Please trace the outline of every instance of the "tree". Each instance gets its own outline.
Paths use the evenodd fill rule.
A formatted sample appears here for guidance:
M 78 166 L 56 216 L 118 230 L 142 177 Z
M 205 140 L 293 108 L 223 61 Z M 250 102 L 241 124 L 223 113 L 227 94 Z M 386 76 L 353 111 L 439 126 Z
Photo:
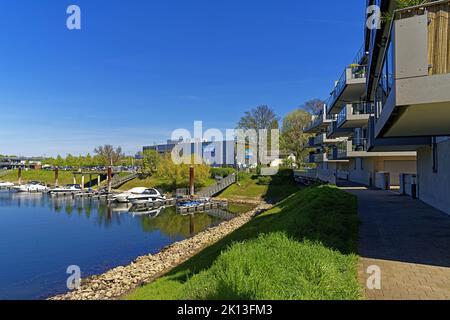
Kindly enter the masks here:
M 303 163 L 303 159 L 304 159 L 308 152 L 308 140 L 312 135 L 304 133 L 303 129 L 311 120 L 311 114 L 302 109 L 298 109 L 288 114 L 287 114 L 283 120 L 283 123 L 281 137 L 281 145 L 284 150 L 291 152 L 295 155 L 297 163 L 299 164 Z
M 142 154 L 142 172 L 145 174 L 153 174 L 157 172 L 158 167 L 161 163 L 162 159 L 162 156 L 155 150 L 145 150 Z
M 168 182 L 169 186 L 173 188 L 186 187 L 189 185 L 190 170 L 191 164 L 175 164 L 172 160 L 171 154 L 166 154 L 161 158 L 156 171 L 156 176 L 165 180 Z M 195 186 L 204 186 L 211 175 L 209 166 L 205 164 L 200 164 L 198 165 L 194 165 L 195 171 Z
M 244 116 L 241 118 L 237 125 L 238 129 L 250 130 L 251 129 L 259 130 L 264 129 L 270 130 L 271 129 L 278 129 L 278 118 L 275 113 L 271 108 L 266 105 L 261 105 L 256 108 L 249 111 L 245 112 Z
M 245 130 L 256 130 L 257 136 L 258 146 L 257 144 L 258 164 L 262 163 L 259 157 L 260 146 L 259 144 L 260 134 L 259 130 L 268 130 L 268 134 L 267 138 L 268 148 L 266 149 L 270 149 L 271 143 L 271 134 L 270 130 L 279 128 L 278 118 L 274 111 L 269 106 L 265 105 L 261 105 L 245 113 L 238 123 L 237 128 Z
M 307 101 L 303 104 L 300 107 L 300 108 L 313 115 L 319 115 L 322 111 L 325 103 L 323 100 L 319 99 L 313 99 L 308 101 Z
M 100 146 L 95 149 L 94 152 L 101 163 L 106 166 L 113 165 L 113 166 L 117 164 L 124 156 L 122 149 L 120 146 L 116 148 L 115 148 L 111 145 L 103 145 L 105 146 Z

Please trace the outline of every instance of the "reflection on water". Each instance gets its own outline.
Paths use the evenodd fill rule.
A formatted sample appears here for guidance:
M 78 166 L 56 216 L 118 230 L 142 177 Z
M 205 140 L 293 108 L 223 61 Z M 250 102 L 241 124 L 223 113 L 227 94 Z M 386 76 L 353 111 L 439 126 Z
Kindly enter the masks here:
M 34 299 L 65 291 L 66 273 L 67 266 L 75 264 L 81 267 L 83 277 L 101 273 L 113 267 L 129 263 L 138 256 L 160 251 L 163 247 L 193 235 L 219 223 L 227 217 L 227 213 L 200 213 L 193 216 L 184 216 L 177 213 L 175 207 L 163 208 L 143 214 L 134 214 L 127 212 L 128 207 L 123 205 L 112 205 L 102 201 L 85 198 L 59 197 L 54 198 L 41 194 L 12 193 L 0 191 L 0 251 L 0 299 Z

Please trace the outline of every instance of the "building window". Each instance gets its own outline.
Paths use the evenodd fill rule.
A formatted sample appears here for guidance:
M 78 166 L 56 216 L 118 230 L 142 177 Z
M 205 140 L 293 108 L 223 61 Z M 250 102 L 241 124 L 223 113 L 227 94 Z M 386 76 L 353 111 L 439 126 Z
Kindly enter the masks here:
M 376 118 L 378 119 L 381 115 L 382 110 L 385 104 L 387 99 L 393 88 L 394 84 L 394 52 L 393 43 L 391 39 L 387 46 L 382 67 L 380 71 L 380 77 L 379 77 L 376 91 L 375 96 L 375 104 Z
M 362 157 L 360 160 L 360 165 L 362 172 L 364 169 L 364 165 Z
M 438 171 L 438 146 L 436 137 L 433 137 L 432 140 L 432 157 L 433 173 L 437 173 Z

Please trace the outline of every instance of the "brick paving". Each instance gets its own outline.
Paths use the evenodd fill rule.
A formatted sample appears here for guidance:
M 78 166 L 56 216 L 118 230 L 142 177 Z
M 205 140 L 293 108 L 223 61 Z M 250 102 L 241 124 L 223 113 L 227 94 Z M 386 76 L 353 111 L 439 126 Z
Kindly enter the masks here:
M 366 299 L 372 300 L 445 300 L 450 299 L 450 217 L 420 201 L 388 191 L 371 190 L 347 185 L 342 188 L 358 197 L 358 210 L 361 222 L 360 228 L 359 251 L 360 255 L 359 278 L 365 292 Z M 379 266 L 381 273 L 381 290 L 368 290 L 366 283 L 371 274 L 366 273 L 369 266 Z

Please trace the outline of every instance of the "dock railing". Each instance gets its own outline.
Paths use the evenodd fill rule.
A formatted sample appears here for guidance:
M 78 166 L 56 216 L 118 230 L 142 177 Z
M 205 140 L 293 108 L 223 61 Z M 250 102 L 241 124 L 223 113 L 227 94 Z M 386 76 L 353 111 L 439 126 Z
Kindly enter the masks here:
M 111 188 L 114 189 L 115 189 L 128 182 L 138 177 L 139 175 L 139 173 L 134 173 L 123 177 L 113 178 L 111 181 Z M 100 191 L 104 191 L 108 189 L 108 185 L 100 188 L 99 189 Z
M 222 191 L 226 189 L 233 184 L 236 183 L 237 177 L 236 173 L 234 173 L 219 181 L 219 182 L 200 191 L 197 195 L 201 197 L 208 197 L 206 198 L 212 197 L 218 194 Z

